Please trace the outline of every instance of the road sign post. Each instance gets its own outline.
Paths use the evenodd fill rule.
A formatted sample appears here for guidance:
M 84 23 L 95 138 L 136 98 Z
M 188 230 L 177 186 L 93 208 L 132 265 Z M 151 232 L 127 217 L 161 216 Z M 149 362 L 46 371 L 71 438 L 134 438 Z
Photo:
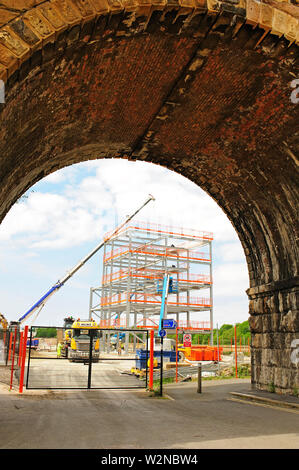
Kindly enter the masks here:
M 149 389 L 152 390 L 153 390 L 153 373 L 154 355 L 154 331 L 155 330 L 151 329 L 150 334 L 150 364 L 149 383 Z
M 160 368 L 161 366 L 160 373 L 160 396 L 163 396 L 163 339 L 166 335 L 166 331 L 162 328 L 161 328 L 158 333 L 161 339 L 161 346 L 160 355 L 161 353 L 160 362 Z M 163 321 L 161 324 L 163 325 Z
M 161 367 L 160 374 L 160 395 L 162 398 L 163 394 L 163 337 L 165 336 L 161 336 L 161 350 L 160 367 Z M 161 330 L 164 331 L 166 330 Z

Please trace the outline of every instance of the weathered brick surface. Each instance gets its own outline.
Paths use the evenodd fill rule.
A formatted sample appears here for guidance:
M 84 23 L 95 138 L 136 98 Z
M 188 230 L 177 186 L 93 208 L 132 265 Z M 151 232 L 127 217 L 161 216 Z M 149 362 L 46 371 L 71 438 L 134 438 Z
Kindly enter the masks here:
M 221 206 L 236 228 L 246 256 L 250 280 L 249 299 L 250 322 L 252 331 L 253 383 L 263 389 L 273 382 L 278 392 L 290 392 L 298 385 L 298 367 L 291 362 L 291 342 L 299 337 L 297 288 L 298 284 L 298 179 L 297 170 L 299 149 L 298 132 L 299 105 L 291 102 L 291 81 L 299 77 L 298 56 L 298 7 L 284 2 L 247 0 L 218 2 L 213 0 L 148 1 L 134 0 L 63 0 L 14 2 L 14 8 L 5 0 L 0 6 L 0 78 L 6 82 L 6 103 L 0 106 L 0 221 L 11 206 L 30 186 L 46 175 L 69 164 L 93 158 L 120 157 L 143 160 L 163 165 L 184 175 L 206 190 Z

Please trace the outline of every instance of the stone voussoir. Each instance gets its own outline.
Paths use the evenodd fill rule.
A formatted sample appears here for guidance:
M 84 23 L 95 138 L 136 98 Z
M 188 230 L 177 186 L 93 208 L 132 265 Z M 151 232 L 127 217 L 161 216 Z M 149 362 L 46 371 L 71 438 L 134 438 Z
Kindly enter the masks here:
M 141 15 L 150 15 L 156 10 L 178 10 L 178 15 L 188 13 L 193 14 L 198 10 L 205 10 L 212 13 L 218 12 L 222 10 L 226 11 L 228 4 L 232 13 L 235 9 L 236 15 L 243 15 L 246 22 L 254 26 L 258 26 L 266 31 L 279 36 L 283 36 L 291 43 L 299 43 L 299 16 L 296 7 L 286 10 L 281 6 L 281 2 L 262 3 L 255 0 L 241 0 L 236 3 L 225 2 L 216 0 L 179 0 L 175 2 L 164 0 L 54 0 L 50 0 L 43 2 L 36 2 L 33 8 L 30 2 L 23 2 L 24 6 L 17 15 L 17 10 L 7 6 L 0 9 L 0 44 L 2 48 L 0 52 L 0 78 L 5 82 L 16 70 L 36 49 L 43 48 L 47 42 L 54 42 L 58 33 L 75 25 L 81 25 L 89 21 L 97 19 L 100 15 L 115 14 L 122 12 L 133 12 L 137 17 Z M 4 57 L 3 46 L 8 50 L 14 60 L 8 64 Z M 12 6 L 16 3 L 11 0 Z

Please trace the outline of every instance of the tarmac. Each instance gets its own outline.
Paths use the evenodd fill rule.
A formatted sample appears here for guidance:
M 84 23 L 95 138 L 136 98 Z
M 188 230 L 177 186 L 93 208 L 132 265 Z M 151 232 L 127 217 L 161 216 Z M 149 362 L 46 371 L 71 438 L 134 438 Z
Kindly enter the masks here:
M 0 449 L 7 449 L 299 449 L 299 400 L 294 397 L 284 397 L 264 392 L 251 391 L 250 379 L 203 380 L 201 395 L 197 391 L 197 382 L 166 385 L 164 398 L 152 397 L 144 390 L 105 390 L 41 391 L 27 390 L 21 395 L 16 391 L 9 392 L 9 387 L 0 383 Z M 259 398 L 273 401 L 263 402 L 254 398 L 254 394 Z M 286 407 L 284 403 L 291 403 L 291 407 Z M 250 400 L 243 398 L 249 395 Z

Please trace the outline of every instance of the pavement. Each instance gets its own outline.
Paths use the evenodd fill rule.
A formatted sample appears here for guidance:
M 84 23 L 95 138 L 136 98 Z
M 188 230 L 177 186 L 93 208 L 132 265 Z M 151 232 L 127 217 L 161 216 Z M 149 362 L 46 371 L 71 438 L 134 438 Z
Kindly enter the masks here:
M 247 394 L 250 390 L 250 379 L 227 379 L 225 380 L 203 381 L 202 393 L 198 395 L 196 381 L 165 386 L 166 397 L 150 397 L 145 390 L 93 390 L 49 391 L 27 390 L 21 395 L 14 391 L 9 392 L 7 385 L 0 384 L 0 449 L 7 449 L 248 449 L 299 449 L 299 409 L 290 409 L 253 402 L 235 401 L 236 397 L 232 393 Z
M 262 405 L 275 406 L 280 408 L 284 408 L 296 410 L 299 412 L 299 398 L 294 396 L 286 395 L 280 395 L 261 390 L 252 390 L 251 387 L 241 392 L 231 392 L 231 399 L 250 402 L 258 405 Z

